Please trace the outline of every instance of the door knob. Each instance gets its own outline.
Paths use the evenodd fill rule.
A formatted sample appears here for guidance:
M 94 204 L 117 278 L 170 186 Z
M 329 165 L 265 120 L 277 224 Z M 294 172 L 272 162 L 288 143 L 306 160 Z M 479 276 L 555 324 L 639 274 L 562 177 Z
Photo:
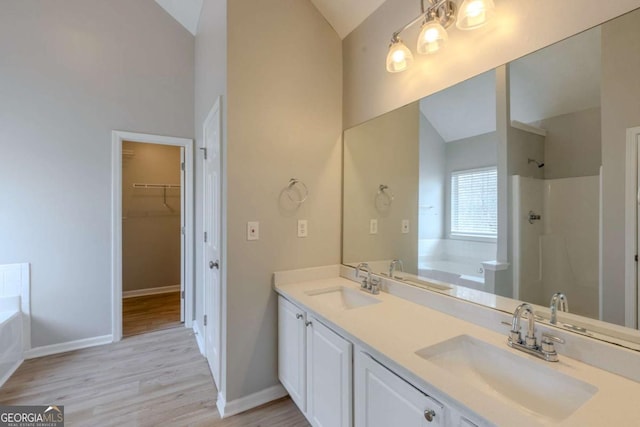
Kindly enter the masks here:
M 211 269 L 216 268 L 214 269 L 219 269 L 219 263 L 217 259 L 214 263 L 214 261 L 210 261 L 209 264 L 209 268 Z
M 425 419 L 429 422 L 432 422 L 436 415 L 435 411 L 430 409 L 426 410 L 425 409 L 424 415 Z

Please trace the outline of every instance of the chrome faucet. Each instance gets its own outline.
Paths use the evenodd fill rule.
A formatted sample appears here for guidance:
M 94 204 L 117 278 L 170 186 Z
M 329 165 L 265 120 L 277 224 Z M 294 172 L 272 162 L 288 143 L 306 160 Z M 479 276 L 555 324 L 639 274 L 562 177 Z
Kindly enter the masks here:
M 535 318 L 532 306 L 526 303 L 518 305 L 514 312 L 508 339 L 508 345 L 513 348 L 527 353 L 543 359 L 550 362 L 558 362 L 558 354 L 555 349 L 554 343 L 564 343 L 564 339 L 545 333 L 542 334 L 541 344 L 538 346 L 535 334 Z M 520 323 L 523 316 L 527 316 L 528 324 L 527 333 L 523 341 L 520 331 Z
M 359 263 L 356 268 L 356 279 L 361 279 L 360 272 L 365 270 L 367 274 L 363 279 L 361 286 L 361 290 L 374 294 L 378 294 L 380 292 L 379 287 L 380 281 L 371 275 L 371 269 L 367 263 Z
M 394 277 L 394 273 L 396 269 L 397 266 L 399 266 L 401 272 L 404 272 L 403 263 L 400 259 L 395 259 L 391 261 L 389 268 L 389 278 L 393 279 Z
M 509 342 L 512 343 L 523 344 L 520 332 L 520 326 L 521 318 L 525 315 L 528 321 L 528 328 L 524 343 L 526 347 L 532 348 L 536 346 L 535 329 L 535 319 L 532 307 L 530 304 L 523 303 L 518 306 L 514 312 L 513 316 L 511 329 L 509 338 Z
M 557 292 L 552 296 L 550 304 L 551 315 L 550 320 L 550 324 L 557 324 L 557 312 L 559 308 L 563 312 L 569 312 L 568 301 L 566 295 L 560 292 Z

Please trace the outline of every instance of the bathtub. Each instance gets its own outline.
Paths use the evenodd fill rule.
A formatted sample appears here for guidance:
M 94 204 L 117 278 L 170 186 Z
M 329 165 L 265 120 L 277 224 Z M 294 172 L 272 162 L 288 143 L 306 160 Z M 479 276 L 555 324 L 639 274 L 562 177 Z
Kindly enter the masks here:
M 476 263 L 469 263 L 453 261 L 439 260 L 441 261 L 429 261 L 421 263 L 418 272 L 420 277 L 436 280 L 450 284 L 463 286 L 478 290 L 485 291 L 484 271 L 480 262 Z
M 0 297 L 0 388 L 6 381 L 21 364 L 23 360 L 23 335 L 22 314 L 20 308 L 20 297 Z

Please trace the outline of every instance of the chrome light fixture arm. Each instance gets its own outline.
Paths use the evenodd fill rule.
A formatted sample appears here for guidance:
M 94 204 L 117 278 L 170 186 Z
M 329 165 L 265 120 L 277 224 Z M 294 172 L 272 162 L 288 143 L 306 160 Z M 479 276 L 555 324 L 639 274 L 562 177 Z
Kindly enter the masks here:
M 436 17 L 440 22 L 443 27 L 448 28 L 455 20 L 455 16 L 456 6 L 454 2 L 450 0 L 439 0 L 436 2 L 428 0 L 431 4 L 425 8 L 424 0 L 421 0 L 421 7 L 422 11 L 421 14 L 405 25 L 393 33 L 391 41 L 393 43 L 399 41 L 399 35 L 406 30 L 419 22 L 429 19 L 432 16 Z

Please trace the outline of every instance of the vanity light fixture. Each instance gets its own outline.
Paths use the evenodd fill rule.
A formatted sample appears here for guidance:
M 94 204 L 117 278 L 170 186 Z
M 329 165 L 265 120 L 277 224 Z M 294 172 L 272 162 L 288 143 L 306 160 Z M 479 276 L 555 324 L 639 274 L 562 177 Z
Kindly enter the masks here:
M 417 40 L 416 51 L 420 54 L 431 54 L 438 51 L 449 38 L 446 29 L 455 22 L 458 29 L 467 30 L 478 28 L 486 23 L 491 16 L 495 7 L 493 0 L 464 0 L 459 10 L 454 1 L 450 0 L 421 0 L 421 14 L 392 35 L 391 42 L 386 60 L 386 68 L 388 72 L 393 73 L 404 71 L 413 63 L 413 56 L 411 52 L 399 37 L 402 32 L 419 22 L 422 22 L 421 30 Z M 424 6 L 426 1 L 428 5 Z

